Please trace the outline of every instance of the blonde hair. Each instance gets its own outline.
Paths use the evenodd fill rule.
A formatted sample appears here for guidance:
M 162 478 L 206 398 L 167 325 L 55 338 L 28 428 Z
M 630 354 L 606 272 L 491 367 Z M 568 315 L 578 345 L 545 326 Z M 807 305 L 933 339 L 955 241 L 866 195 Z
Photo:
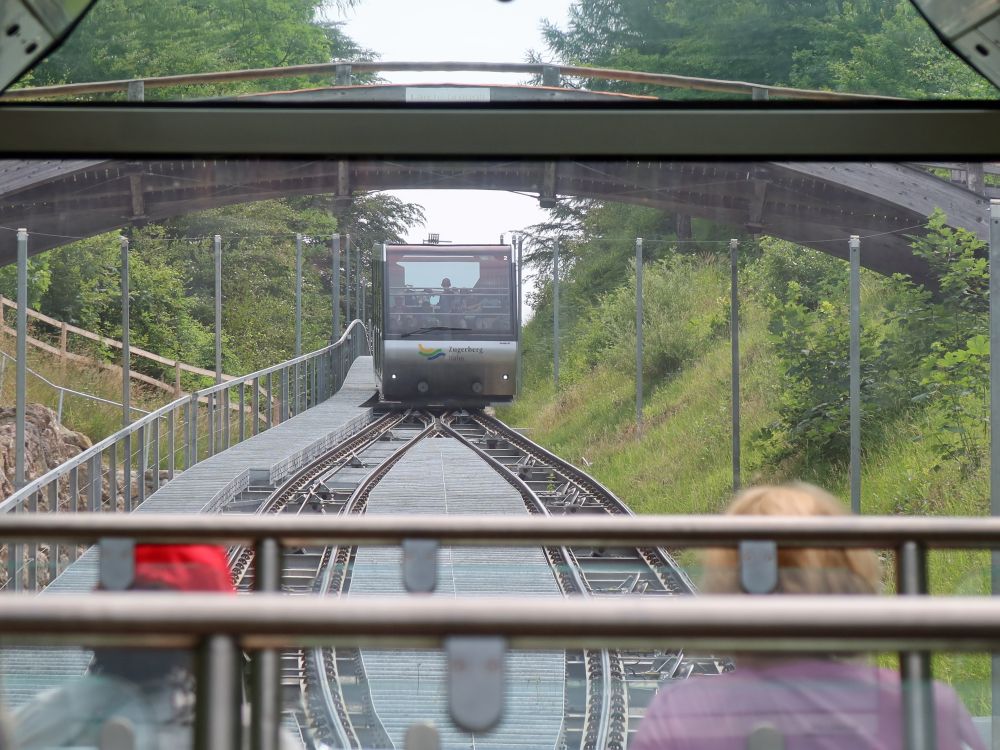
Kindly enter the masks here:
M 778 583 L 774 593 L 789 594 L 876 594 L 881 588 L 881 568 L 877 555 L 871 549 L 778 547 Z M 746 490 L 737 495 L 726 511 L 727 515 L 842 516 L 848 513 L 835 497 L 820 488 L 804 483 L 757 487 Z M 732 548 L 711 548 L 703 553 L 704 570 L 702 589 L 708 593 L 725 594 L 740 593 L 739 552 Z

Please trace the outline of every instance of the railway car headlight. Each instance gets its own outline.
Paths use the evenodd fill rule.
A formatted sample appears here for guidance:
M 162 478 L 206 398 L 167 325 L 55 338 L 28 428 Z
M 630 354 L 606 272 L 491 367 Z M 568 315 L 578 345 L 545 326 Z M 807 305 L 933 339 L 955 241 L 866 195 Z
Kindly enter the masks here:
M 479 381 L 472 382 L 472 391 L 477 395 L 482 393 L 483 387 Z
M 394 372 L 392 375 L 391 373 L 391 379 L 395 380 L 396 378 L 397 380 L 397 376 Z
M 429 386 L 427 382 L 422 380 L 422 381 L 418 382 L 417 387 L 417 391 L 422 394 L 426 394 L 429 390 Z
M 502 375 L 502 379 L 506 381 L 507 380 L 509 380 L 509 375 L 505 373 L 505 374 Z

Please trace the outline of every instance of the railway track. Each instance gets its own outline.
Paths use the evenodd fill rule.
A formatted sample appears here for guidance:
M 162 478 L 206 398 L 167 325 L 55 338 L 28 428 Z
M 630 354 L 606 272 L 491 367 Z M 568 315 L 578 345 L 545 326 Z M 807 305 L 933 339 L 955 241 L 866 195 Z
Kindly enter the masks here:
M 406 453 L 423 440 L 438 437 L 454 439 L 469 448 L 518 492 L 528 513 L 547 515 L 582 513 L 630 514 L 627 506 L 591 477 L 484 413 L 460 411 L 438 414 L 412 411 L 382 414 L 363 429 L 295 474 L 261 503 L 257 513 L 364 513 L 371 493 Z M 684 678 L 693 673 L 720 673 L 728 665 L 713 657 L 693 658 L 681 652 L 648 653 L 586 650 L 566 652 L 566 687 L 561 747 L 567 750 L 623 750 L 661 680 Z M 285 727 L 299 736 L 305 747 L 336 746 L 347 748 L 393 747 L 373 704 L 360 652 L 356 649 L 318 649 L 287 651 L 281 656 Z M 582 547 L 554 547 L 543 550 L 558 586 L 566 596 L 684 595 L 694 593 L 693 585 L 666 550 L 658 548 L 621 549 Z M 356 548 L 326 547 L 286 551 L 282 589 L 293 595 L 343 595 L 349 591 Z M 252 550 L 236 549 L 229 555 L 237 587 L 247 591 L 253 586 Z

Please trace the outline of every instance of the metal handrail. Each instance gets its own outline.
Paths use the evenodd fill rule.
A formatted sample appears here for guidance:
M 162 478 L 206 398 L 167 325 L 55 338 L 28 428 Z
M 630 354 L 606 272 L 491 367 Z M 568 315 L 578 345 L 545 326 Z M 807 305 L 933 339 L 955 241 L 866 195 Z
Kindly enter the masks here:
M 1000 548 L 1000 518 L 960 517 L 846 516 L 842 517 L 678 515 L 591 516 L 394 515 L 320 516 L 215 514 L 121 514 L 77 513 L 64 515 L 34 514 L 0 515 L 0 542 L 33 540 L 93 542 L 103 538 L 128 538 L 147 543 L 191 542 L 247 545 L 273 538 L 288 546 L 322 544 L 352 545 L 397 545 L 408 539 L 433 539 L 443 544 L 469 546 L 735 546 L 744 541 L 767 540 L 783 547 L 840 547 L 895 548 L 912 541 L 930 548 Z
M 355 328 L 359 326 L 364 330 L 364 324 L 359 320 L 353 320 L 339 340 L 331 345 L 288 361 L 182 396 L 136 420 L 120 430 L 27 484 L 7 498 L 0 502 L 0 517 L 23 502 L 50 483 L 69 473 L 72 469 L 81 467 L 126 437 L 130 436 L 174 411 L 182 408 L 189 402 L 243 385 L 256 379 L 331 352 L 345 343 Z
M 901 101 L 899 97 L 836 92 L 689 76 L 570 65 L 527 63 L 497 63 L 442 61 L 423 62 L 397 61 L 338 61 L 327 63 L 129 79 L 35 87 L 6 91 L 0 101 L 93 93 L 126 92 L 130 83 L 141 82 L 147 87 L 185 86 L 236 81 L 261 80 L 307 75 L 331 75 L 347 67 L 353 72 L 365 73 L 384 72 L 466 72 L 518 73 L 541 76 L 551 69 L 562 76 L 611 80 L 693 90 L 753 95 L 757 92 L 765 92 L 769 95 L 820 100 L 880 100 Z
M 641 597 L 590 598 L 574 597 L 302 597 L 266 593 L 235 597 L 215 594 L 126 592 L 38 597 L 21 594 L 4 594 L 0 633 L 5 642 L 100 644 L 112 642 L 151 646 L 192 646 L 207 635 L 220 634 L 236 638 L 247 648 L 274 648 L 317 644 L 436 649 L 453 635 L 505 637 L 512 648 L 654 648 L 679 642 L 713 650 L 768 651 L 867 650 L 976 651 L 1000 649 L 1000 601 L 989 597 L 741 596 L 649 598 Z

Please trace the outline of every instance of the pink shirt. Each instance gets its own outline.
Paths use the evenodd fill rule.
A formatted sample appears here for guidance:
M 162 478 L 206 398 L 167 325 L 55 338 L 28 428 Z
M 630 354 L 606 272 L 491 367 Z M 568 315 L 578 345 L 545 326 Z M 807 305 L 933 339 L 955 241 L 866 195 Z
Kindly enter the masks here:
M 764 665 L 742 665 L 734 672 L 715 677 L 695 677 L 661 689 L 652 702 L 629 750 L 745 750 L 748 735 L 759 726 L 769 724 L 784 734 L 786 750 L 903 750 L 903 734 L 900 678 L 897 672 L 859 664 L 827 660 L 787 660 Z M 936 682 L 934 688 L 937 740 L 937 750 L 987 750 L 961 701 L 951 688 Z

